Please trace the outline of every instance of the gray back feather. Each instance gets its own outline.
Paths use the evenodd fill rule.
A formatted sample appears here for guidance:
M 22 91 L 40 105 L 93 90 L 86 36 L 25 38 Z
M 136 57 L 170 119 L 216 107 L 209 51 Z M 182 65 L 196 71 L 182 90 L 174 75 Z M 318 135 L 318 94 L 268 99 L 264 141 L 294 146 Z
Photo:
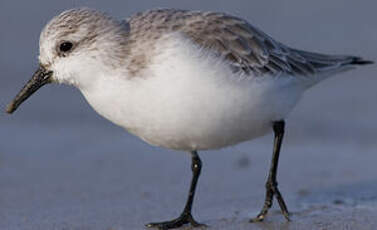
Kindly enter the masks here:
M 131 29 L 131 42 L 154 39 L 158 39 L 163 33 L 176 31 L 182 33 L 201 47 L 213 51 L 216 55 L 220 56 L 229 62 L 234 71 L 242 71 L 247 74 L 251 73 L 256 76 L 261 76 L 265 74 L 277 75 L 281 73 L 286 73 L 290 75 L 303 75 L 307 76 L 323 72 L 339 69 L 350 63 L 354 57 L 350 56 L 333 56 L 314 53 L 293 49 L 278 42 L 244 20 L 224 13 L 210 12 L 190 11 L 171 9 L 156 9 L 136 14 L 128 19 Z

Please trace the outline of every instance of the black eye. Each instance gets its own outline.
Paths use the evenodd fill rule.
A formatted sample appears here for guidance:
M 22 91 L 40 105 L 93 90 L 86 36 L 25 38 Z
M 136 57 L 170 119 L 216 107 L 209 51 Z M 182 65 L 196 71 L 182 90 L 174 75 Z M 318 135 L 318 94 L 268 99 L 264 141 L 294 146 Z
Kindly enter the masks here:
M 64 42 L 60 44 L 59 50 L 62 52 L 67 52 L 71 50 L 73 46 L 74 45 L 70 42 Z

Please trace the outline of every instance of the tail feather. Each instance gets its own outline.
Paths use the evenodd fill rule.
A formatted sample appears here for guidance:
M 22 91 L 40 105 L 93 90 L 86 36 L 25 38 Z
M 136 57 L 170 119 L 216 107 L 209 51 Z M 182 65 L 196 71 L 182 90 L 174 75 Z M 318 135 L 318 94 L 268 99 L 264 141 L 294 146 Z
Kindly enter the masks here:
M 355 65 L 363 65 L 374 64 L 374 61 L 366 60 L 360 57 L 353 57 L 352 61 L 348 64 Z
M 329 55 L 306 51 L 294 49 L 290 48 L 290 51 L 296 55 L 300 56 L 304 61 L 310 68 L 314 74 L 314 77 L 308 78 L 307 85 L 308 88 L 320 82 L 325 79 L 338 73 L 344 72 L 354 68 L 354 67 L 358 65 L 363 65 L 372 64 L 375 62 L 368 60 L 366 60 L 360 57 L 355 56 L 341 55 Z
M 366 60 L 360 57 L 355 56 L 341 55 L 328 55 L 312 52 L 304 51 L 295 49 L 291 49 L 299 55 L 303 57 L 307 62 L 311 64 L 316 71 L 320 72 L 335 71 L 338 69 L 342 72 L 343 67 L 350 67 L 353 65 L 363 65 L 372 64 L 375 62 L 368 60 Z

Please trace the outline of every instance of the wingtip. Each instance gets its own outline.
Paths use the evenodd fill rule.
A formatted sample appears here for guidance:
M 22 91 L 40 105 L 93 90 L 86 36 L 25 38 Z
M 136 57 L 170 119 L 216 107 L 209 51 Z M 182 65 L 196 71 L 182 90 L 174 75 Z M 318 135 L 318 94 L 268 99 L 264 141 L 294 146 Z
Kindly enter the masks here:
M 374 61 L 368 60 L 366 60 L 362 58 L 358 57 L 354 57 L 351 63 L 349 64 L 359 65 L 363 65 L 374 64 Z

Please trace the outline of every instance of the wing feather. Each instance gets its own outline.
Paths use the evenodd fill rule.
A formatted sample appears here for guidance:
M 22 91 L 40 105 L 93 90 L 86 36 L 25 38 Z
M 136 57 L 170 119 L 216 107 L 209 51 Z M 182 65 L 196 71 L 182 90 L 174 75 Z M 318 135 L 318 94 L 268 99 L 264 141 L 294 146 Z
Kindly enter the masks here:
M 293 49 L 281 43 L 276 41 L 266 34 L 246 21 L 242 19 L 223 13 L 211 12 L 189 11 L 173 9 L 157 9 L 139 13 L 129 19 L 131 30 L 131 41 L 139 41 L 145 43 L 145 38 L 156 40 L 163 34 L 167 32 L 180 32 L 190 39 L 199 46 L 212 52 L 228 61 L 234 71 L 239 71 L 256 76 L 262 76 L 266 74 L 273 75 L 279 75 L 282 73 L 289 75 L 302 75 L 307 76 L 326 71 L 340 70 L 346 65 L 354 63 L 356 57 L 350 56 L 328 55 L 315 53 Z

